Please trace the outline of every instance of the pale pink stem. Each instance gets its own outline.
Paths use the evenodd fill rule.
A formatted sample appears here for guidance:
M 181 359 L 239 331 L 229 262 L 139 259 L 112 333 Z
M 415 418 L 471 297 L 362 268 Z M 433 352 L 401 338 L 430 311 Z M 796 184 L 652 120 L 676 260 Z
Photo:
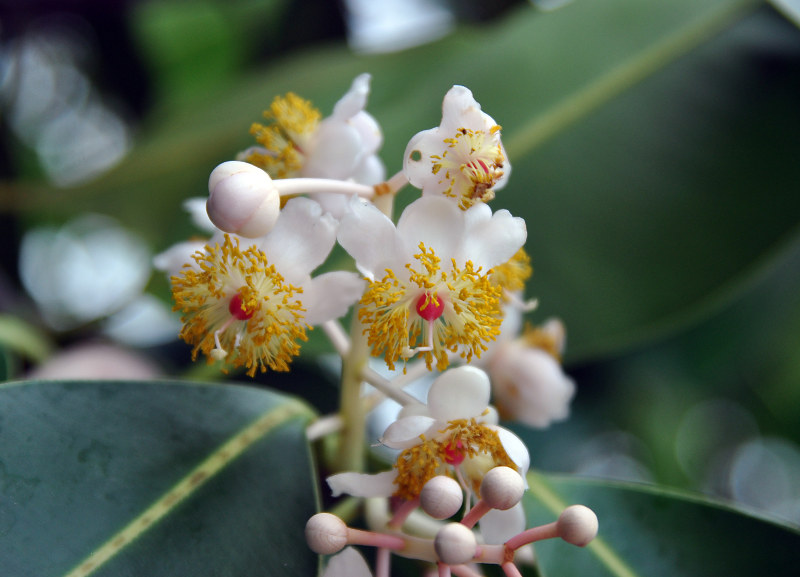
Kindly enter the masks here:
M 481 500 L 479 500 L 473 508 L 462 518 L 461 523 L 470 528 L 474 527 L 479 520 L 492 509 L 488 504 Z
M 334 320 L 330 320 L 325 322 L 321 325 L 327 337 L 328 337 L 337 353 L 342 357 L 344 357 L 349 353 L 351 345 L 350 339 L 338 321 Z
M 440 562 L 438 564 L 438 573 L 439 577 L 451 577 L 451 573 L 450 566 L 444 563 Z
M 289 196 L 307 193 L 335 193 L 347 195 L 357 194 L 361 198 L 372 199 L 375 195 L 375 190 L 373 186 L 360 184 L 348 181 L 330 179 L 314 178 L 291 178 L 287 179 L 277 179 L 272 181 L 272 183 L 278 191 L 280 196 Z
M 389 528 L 396 529 L 400 529 L 411 513 L 419 506 L 420 500 L 420 498 L 404 501 L 394 514 L 391 520 L 387 524 Z
M 508 561 L 501 564 L 501 567 L 505 573 L 506 577 L 522 577 L 521 573 L 514 563 L 512 561 Z
M 375 571 L 375 577 L 390 577 L 390 560 L 391 550 L 384 548 L 380 548 L 376 550 Z
M 505 543 L 506 548 L 510 550 L 515 550 L 527 544 L 546 539 L 555 538 L 559 536 L 556 521 L 552 523 L 528 529 L 513 537 Z
M 398 536 L 355 529 L 347 528 L 347 543 L 353 545 L 360 545 L 373 546 L 377 548 L 383 548 L 391 550 L 401 550 L 406 546 L 406 542 L 403 538 Z
M 458 577 L 483 577 L 480 572 L 476 571 L 467 565 L 451 565 L 451 572 Z

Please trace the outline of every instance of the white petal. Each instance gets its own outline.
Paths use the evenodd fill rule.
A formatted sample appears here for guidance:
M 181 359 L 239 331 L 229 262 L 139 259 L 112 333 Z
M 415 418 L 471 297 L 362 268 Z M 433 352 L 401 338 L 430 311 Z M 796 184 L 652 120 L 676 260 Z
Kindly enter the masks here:
M 195 270 L 200 270 L 196 262 L 191 256 L 198 251 L 204 252 L 205 246 L 205 242 L 201 241 L 187 241 L 176 244 L 164 251 L 153 257 L 153 267 L 170 275 L 179 274 L 184 265 L 188 265 Z
M 356 129 L 347 123 L 336 118 L 327 118 L 320 123 L 315 137 L 313 149 L 309 154 L 303 167 L 302 175 L 306 177 L 321 178 L 327 178 L 339 180 L 345 180 L 351 177 L 362 155 L 363 143 L 360 135 Z
M 444 372 L 433 382 L 428 393 L 428 405 L 431 415 L 437 420 L 446 422 L 458 419 L 477 417 L 481 415 L 488 406 L 490 395 L 490 382 L 486 373 L 480 369 L 470 366 L 461 366 Z
M 403 450 L 420 444 L 422 435 L 430 436 L 431 432 L 435 434 L 435 430 L 431 431 L 431 428 L 435 426 L 436 421 L 428 416 L 421 415 L 402 418 L 389 425 L 380 440 L 380 442 L 390 448 Z
M 444 266 L 449 265 L 451 258 L 456 255 L 464 233 L 464 218 L 463 213 L 456 204 L 443 197 L 433 196 L 420 198 L 409 205 L 403 212 L 398 221 L 397 232 L 403 243 L 405 250 L 412 254 L 417 254 L 419 250 L 419 245 L 422 241 L 428 250 L 433 249 L 437 257 L 441 258 Z
M 481 518 L 479 525 L 481 534 L 485 543 L 492 545 L 499 545 L 504 543 L 526 529 L 526 520 L 524 510 L 521 502 L 507 510 L 501 510 L 493 509 Z
M 334 271 L 317 276 L 302 286 L 304 290 L 300 298 L 306 310 L 304 317 L 305 322 L 313 326 L 343 316 L 351 306 L 360 298 L 364 291 L 366 283 L 358 274 L 346 271 Z
M 207 198 L 205 197 L 196 197 L 185 200 L 182 207 L 188 212 L 194 225 L 198 228 L 206 232 L 212 233 L 216 231 L 216 228 L 209 218 L 206 208 Z
M 355 170 L 352 176 L 354 181 L 361 184 L 374 185 L 385 181 L 386 177 L 386 170 L 382 160 L 374 153 L 364 157 Z
M 354 115 L 348 120 L 348 124 L 354 128 L 361 137 L 362 145 L 362 153 L 365 155 L 374 154 L 379 150 L 383 143 L 383 135 L 382 130 L 376 119 L 369 113 L 362 111 Z
M 359 473 L 349 472 L 336 474 L 327 478 L 327 482 L 332 492 L 332 496 L 336 497 L 342 494 L 347 494 L 359 497 L 388 497 L 392 495 L 396 489 L 394 484 L 397 474 L 397 470 L 393 470 L 371 475 Z
M 446 94 L 443 100 L 443 114 L 440 128 L 447 133 L 450 138 L 454 136 L 457 129 L 464 128 L 475 130 L 487 131 L 496 124 L 491 117 L 481 111 L 481 106 L 474 98 L 472 92 L 464 86 L 454 85 Z
M 322 577 L 372 577 L 371 572 L 366 562 L 360 553 L 354 547 L 347 547 L 339 553 L 331 557 L 324 572 Z
M 569 415 L 570 403 L 575 393 L 575 382 L 563 372 L 559 363 L 548 353 L 540 349 L 528 347 L 518 343 L 506 343 L 499 349 L 497 358 L 492 360 L 489 369 L 492 378 L 496 403 L 507 413 L 509 418 L 537 428 L 545 428 L 553 422 L 563 420 Z
M 333 111 L 332 116 L 342 120 L 349 119 L 365 108 L 370 89 L 370 84 L 371 76 L 367 73 L 363 73 L 355 78 L 349 90 L 336 104 Z
M 261 240 L 260 247 L 266 254 L 268 262 L 275 265 L 279 272 L 291 283 L 299 283 L 327 258 L 335 242 L 337 223 L 331 215 L 323 213 L 319 204 L 307 198 L 299 197 L 289 200 L 282 210 L 273 230 Z
M 406 177 L 412 185 L 418 188 L 423 188 L 432 183 L 436 182 L 441 178 L 433 174 L 431 155 L 441 155 L 445 146 L 443 140 L 444 136 L 440 136 L 438 127 L 417 133 L 409 142 L 405 150 L 403 170 Z
M 493 214 L 488 206 L 479 202 L 466 211 L 465 238 L 463 245 L 463 258 L 472 261 L 474 265 L 483 267 L 484 272 L 490 268 L 507 262 L 525 243 L 527 236 L 526 224 L 522 218 L 514 217 L 506 210 L 500 210 Z
M 394 225 L 391 220 L 372 204 L 353 198 L 350 205 L 351 210 L 342 217 L 338 232 L 338 240 L 341 245 L 355 260 L 360 271 L 371 280 L 384 277 L 384 267 L 393 260 L 397 243 L 397 235 Z
M 523 441 L 516 435 L 504 427 L 496 426 L 490 427 L 497 432 L 500 441 L 505 451 L 517 467 L 525 482 L 526 489 L 528 485 L 526 477 L 530 464 L 530 458 L 528 450 Z

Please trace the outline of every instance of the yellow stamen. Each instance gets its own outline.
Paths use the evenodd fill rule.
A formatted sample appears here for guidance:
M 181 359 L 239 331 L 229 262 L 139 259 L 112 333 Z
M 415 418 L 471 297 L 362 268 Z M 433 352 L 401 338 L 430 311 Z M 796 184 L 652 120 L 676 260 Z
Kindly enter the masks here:
M 483 474 L 487 470 L 496 466 L 506 466 L 519 470 L 505 450 L 496 431 L 472 418 L 450 421 L 445 429 L 441 431 L 441 438 L 429 439 L 422 438 L 422 442 L 401 452 L 394 465 L 398 472 L 395 482 L 397 489 L 393 495 L 408 499 L 413 499 L 418 497 L 425 483 L 436 475 L 451 475 L 452 467 L 458 465 L 462 459 L 471 460 L 487 458 L 487 465 L 467 476 L 473 491 L 478 493 Z
M 283 97 L 275 97 L 268 111 L 264 111 L 264 117 L 270 122 L 266 126 L 255 122 L 249 131 L 264 150 L 252 149 L 244 160 L 263 169 L 273 178 L 288 178 L 296 175 L 303 167 L 306 143 L 316 130 L 321 116 L 320 112 L 309 102 L 290 92 Z
M 208 362 L 223 358 L 234 367 L 245 367 L 249 376 L 254 376 L 257 370 L 287 371 L 292 357 L 299 353 L 298 340 L 306 341 L 306 325 L 303 321 L 305 311 L 299 298 L 302 289 L 286 283 L 273 265 L 269 265 L 265 254 L 253 246 L 245 250 L 240 250 L 239 241 L 226 235 L 223 245 L 206 246 L 204 252 L 199 251 L 192 256 L 197 266 L 193 268 L 187 264 L 181 274 L 171 278 L 175 309 L 182 312 L 183 327 L 180 334 L 182 339 L 193 346 L 193 361 L 200 351 L 208 357 Z M 250 315 L 245 319 L 235 317 L 229 309 L 231 301 L 237 294 L 241 301 L 241 310 Z
M 389 368 L 394 371 L 395 364 L 409 349 L 413 350 L 422 336 L 433 347 L 430 351 L 427 346 L 421 347 L 427 366 L 431 369 L 435 358 L 437 370 L 445 370 L 449 364 L 448 353 L 460 351 L 467 362 L 487 349 L 486 343 L 497 338 L 501 321 L 500 296 L 503 290 L 490 281 L 489 270 L 485 273 L 468 260 L 462 269 L 453 260 L 448 270 L 442 270 L 440 259 L 420 242 L 420 253 L 413 255 L 419 264 L 417 271 L 412 264 L 405 265 L 411 274 L 408 285 L 401 283 L 394 272 L 388 269 L 383 279 L 370 282 L 362 298 L 359 318 L 365 326 L 364 332 L 375 356 L 383 356 Z M 416 310 L 416 302 L 427 293 L 444 302 L 444 313 L 433 321 L 424 320 Z M 428 333 L 423 336 L 423 328 L 427 325 Z
M 495 284 L 510 292 L 514 292 L 522 290 L 525 286 L 525 282 L 531 277 L 533 270 L 530 264 L 530 258 L 524 249 L 520 248 L 510 260 L 503 264 L 493 268 L 491 278 Z
M 443 171 L 441 183 L 447 183 L 448 188 L 442 193 L 449 197 L 459 198 L 459 205 L 464 211 L 476 202 L 490 202 L 495 196 L 494 187 L 503 174 L 505 158 L 499 139 L 500 126 L 493 126 L 488 133 L 459 127 L 454 137 L 443 139 L 448 148 L 440 155 L 430 155 L 433 161 L 432 172 L 438 176 Z
M 561 355 L 556 338 L 553 334 L 539 327 L 534 327 L 526 323 L 524 331 L 519 340 L 527 346 L 540 349 L 551 355 L 556 361 L 561 362 Z

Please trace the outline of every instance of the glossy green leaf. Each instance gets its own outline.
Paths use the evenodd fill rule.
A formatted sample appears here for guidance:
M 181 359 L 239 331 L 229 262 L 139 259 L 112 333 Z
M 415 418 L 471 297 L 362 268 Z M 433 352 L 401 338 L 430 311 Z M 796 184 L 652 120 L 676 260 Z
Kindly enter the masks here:
M 0 536 L 3 575 L 14 576 L 237 575 L 314 575 L 318 560 L 306 547 L 302 536 L 305 522 L 317 509 L 317 484 L 304 430 L 313 413 L 302 403 L 261 389 L 231 385 L 201 385 L 172 382 L 19 382 L 0 388 Z
M 553 314 L 563 317 L 570 332 L 568 353 L 575 359 L 595 357 L 653 339 L 702 318 L 719 299 L 736 291 L 797 226 L 800 202 L 797 194 L 800 115 L 798 111 L 800 32 L 768 5 L 754 0 L 666 1 L 609 0 L 604 2 L 574 2 L 553 13 L 542 13 L 526 5 L 485 27 L 465 27 L 442 41 L 397 54 L 362 56 L 338 45 L 305 52 L 277 62 L 254 77 L 209 91 L 187 108 L 160 107 L 149 120 L 150 131 L 122 164 L 102 179 L 79 189 L 56 191 L 25 187 L 8 190 L 2 200 L 39 215 L 89 209 L 118 215 L 160 250 L 192 232 L 180 205 L 184 198 L 206 194 L 207 177 L 212 167 L 251 143 L 246 130 L 275 95 L 292 90 L 309 98 L 327 114 L 358 72 L 374 74 L 369 109 L 383 125 L 386 139 L 383 155 L 390 173 L 399 169 L 405 144 L 414 133 L 439 123 L 441 97 L 452 83 L 466 84 L 502 126 L 514 174 L 493 207 L 506 207 L 527 219 L 535 276 L 527 292 L 541 301 L 539 318 Z M 400 194 L 398 207 L 415 197 L 411 191 Z
M 720 575 L 731 577 L 751 575 L 796 576 L 797 553 L 800 548 L 800 531 L 699 496 L 667 490 L 651 486 L 603 482 L 577 478 L 547 477 L 531 474 L 531 490 L 524 500 L 529 526 L 553 522 L 568 504 L 584 504 L 597 513 L 600 528 L 597 539 L 583 550 L 559 540 L 546 541 L 536 544 L 536 552 L 544 574 L 565 577 L 581 575 L 627 577 L 681 577 Z

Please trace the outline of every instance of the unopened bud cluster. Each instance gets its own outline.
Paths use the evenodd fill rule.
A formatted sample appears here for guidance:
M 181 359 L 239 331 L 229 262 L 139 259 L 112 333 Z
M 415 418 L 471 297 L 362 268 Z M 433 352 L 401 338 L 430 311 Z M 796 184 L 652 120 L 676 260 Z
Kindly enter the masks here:
M 329 513 L 320 513 L 310 518 L 306 526 L 306 540 L 313 551 L 325 555 L 337 554 L 349 545 L 373 546 L 400 556 L 428 562 L 436 565 L 440 575 L 449 575 L 450 567 L 473 563 L 500 565 L 508 577 L 520 575 L 514 561 L 515 553 L 522 547 L 545 539 L 560 538 L 569 543 L 580 547 L 587 546 L 595 537 L 598 530 L 598 519 L 592 510 L 582 505 L 572 505 L 563 510 L 558 519 L 552 523 L 524 530 L 502 544 L 486 544 L 475 527 L 483 516 L 493 510 L 506 511 L 519 506 L 525 490 L 524 479 L 510 467 L 499 466 L 485 473 L 480 490 L 480 499 L 456 521 L 452 520 L 463 507 L 465 491 L 454 478 L 442 475 L 433 477 L 424 486 L 418 499 L 398 508 L 392 519 L 383 527 L 370 531 L 349 528 L 341 519 Z M 432 537 L 422 537 L 405 532 L 403 528 L 417 506 L 433 519 L 445 520 Z

